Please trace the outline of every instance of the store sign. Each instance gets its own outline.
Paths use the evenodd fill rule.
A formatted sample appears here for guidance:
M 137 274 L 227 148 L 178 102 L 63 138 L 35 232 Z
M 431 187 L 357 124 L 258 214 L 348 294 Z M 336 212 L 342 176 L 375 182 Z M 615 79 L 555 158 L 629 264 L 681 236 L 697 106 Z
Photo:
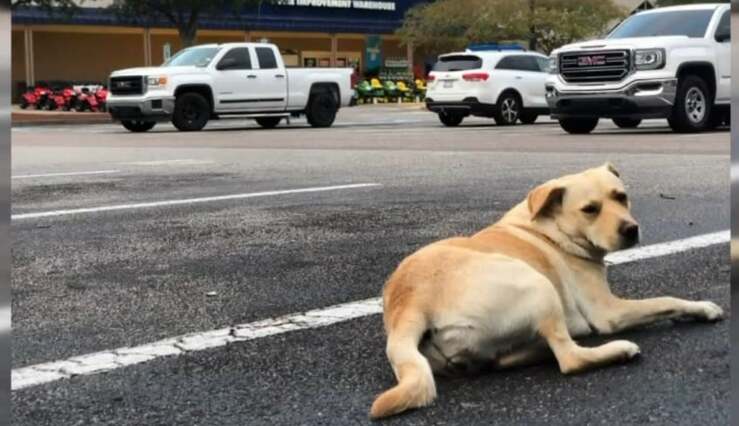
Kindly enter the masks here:
M 392 58 L 387 58 L 385 61 L 385 67 L 388 68 L 408 68 L 409 64 L 409 62 L 407 58 L 401 58 L 396 57 Z
M 324 8 L 362 9 L 365 10 L 396 11 L 396 6 L 395 1 L 344 0 L 278 0 L 276 5 L 285 6 L 301 7 Z

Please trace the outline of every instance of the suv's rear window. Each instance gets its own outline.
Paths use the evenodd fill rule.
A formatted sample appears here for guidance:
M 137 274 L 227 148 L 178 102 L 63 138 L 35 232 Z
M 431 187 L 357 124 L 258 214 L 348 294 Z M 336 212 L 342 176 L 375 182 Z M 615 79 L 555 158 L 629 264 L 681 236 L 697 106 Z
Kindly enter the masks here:
M 459 71 L 478 69 L 482 68 L 482 59 L 476 56 L 466 55 L 456 55 L 452 56 L 447 56 L 440 58 L 438 62 L 433 66 L 433 71 L 440 71 L 444 72 Z
M 607 38 L 612 39 L 639 37 L 666 36 L 685 36 L 693 38 L 700 38 L 704 36 L 708 25 L 715 11 L 714 9 L 698 9 L 692 10 L 641 13 L 631 16 L 615 29 Z

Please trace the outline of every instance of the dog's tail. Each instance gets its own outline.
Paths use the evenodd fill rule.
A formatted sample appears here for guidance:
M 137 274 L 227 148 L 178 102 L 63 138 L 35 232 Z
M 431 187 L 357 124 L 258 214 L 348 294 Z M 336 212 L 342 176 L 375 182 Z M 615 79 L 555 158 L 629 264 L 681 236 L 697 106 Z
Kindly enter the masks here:
M 428 361 L 419 351 L 419 343 L 427 327 L 426 320 L 420 316 L 416 318 L 404 318 L 394 330 L 388 330 L 387 354 L 398 381 L 397 385 L 378 396 L 371 407 L 370 417 L 376 419 L 396 414 L 412 408 L 425 406 L 431 403 L 436 396 L 436 390 L 432 370 Z

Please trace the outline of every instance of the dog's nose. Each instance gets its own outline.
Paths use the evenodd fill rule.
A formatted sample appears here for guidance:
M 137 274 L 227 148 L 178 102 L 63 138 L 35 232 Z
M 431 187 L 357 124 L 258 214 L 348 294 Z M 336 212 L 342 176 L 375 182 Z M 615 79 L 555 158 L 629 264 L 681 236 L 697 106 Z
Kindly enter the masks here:
M 639 227 L 637 223 L 623 221 L 619 228 L 619 232 L 624 239 L 625 240 L 630 243 L 634 243 L 638 242 L 639 238 Z

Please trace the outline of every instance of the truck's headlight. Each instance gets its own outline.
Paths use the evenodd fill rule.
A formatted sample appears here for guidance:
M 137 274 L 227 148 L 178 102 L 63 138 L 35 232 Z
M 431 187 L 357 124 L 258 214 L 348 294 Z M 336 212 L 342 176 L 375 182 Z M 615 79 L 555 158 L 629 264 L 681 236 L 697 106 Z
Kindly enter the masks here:
M 664 49 L 641 49 L 634 52 L 634 62 L 636 70 L 650 70 L 662 68 L 665 64 L 665 53 Z
M 165 76 L 150 76 L 148 77 L 147 78 L 147 85 L 150 87 L 158 87 L 165 86 L 167 82 L 167 77 Z
M 558 72 L 558 57 L 557 55 L 553 55 L 549 57 L 548 72 L 551 74 L 557 74 Z

